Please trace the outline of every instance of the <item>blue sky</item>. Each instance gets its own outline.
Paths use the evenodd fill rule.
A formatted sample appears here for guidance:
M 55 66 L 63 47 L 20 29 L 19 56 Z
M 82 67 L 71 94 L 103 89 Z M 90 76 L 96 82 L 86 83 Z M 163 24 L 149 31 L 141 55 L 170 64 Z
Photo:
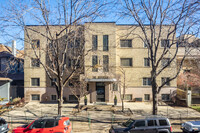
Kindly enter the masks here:
M 0 30 L 0 43 L 2 43 L 6 45 L 10 46 L 12 45 L 12 41 L 13 39 L 17 41 L 17 48 L 19 49 L 23 49 L 23 41 L 17 38 L 23 38 L 23 30 L 19 29 L 16 28 L 18 27 L 13 27 L 11 28 L 3 28 L 3 30 Z M 127 21 L 122 21 L 124 20 L 119 21 L 119 17 L 114 14 L 113 12 L 109 12 L 109 14 L 107 14 L 107 16 L 102 17 L 95 20 L 97 22 L 116 22 L 118 24 L 122 24 L 126 23 L 127 25 Z M 9 0 L 0 0 L 0 12 L 4 15 L 6 13 L 4 8 L 6 8 L 10 6 L 9 4 L 10 4 Z M 28 15 L 27 15 L 25 20 L 27 25 L 35 25 L 35 24 L 32 18 Z M 56 6 L 56 0 L 49 0 L 51 4 L 52 5 Z M 25 0 L 24 1 L 28 3 L 28 2 L 32 0 Z M 16 1 L 18 0 L 14 0 L 12 1 Z M 19 1 L 23 1 L 23 0 L 19 0 Z M 110 9 L 112 8 L 110 7 L 109 7 Z M 2 29 L 1 26 L 0 28 Z M 10 36 L 11 35 L 13 36 Z
M 23 49 L 23 41 L 18 38 L 23 38 L 23 29 L 20 29 L 16 27 L 5 28 L 4 26 L 2 29 L 2 23 L 0 20 L 0 43 L 2 43 L 6 45 L 11 46 L 11 43 L 13 39 L 17 41 L 17 48 L 19 49 Z M 95 20 L 97 22 L 115 22 L 118 24 L 134 24 L 134 22 L 132 18 L 130 16 L 129 20 L 127 17 L 126 19 L 124 18 L 122 19 L 117 13 L 117 12 L 119 13 L 122 9 L 120 4 L 119 3 L 119 7 L 114 6 L 114 4 L 112 4 L 106 9 L 108 10 L 106 14 L 106 16 L 101 17 Z M 5 8 L 10 7 L 9 3 L 10 4 L 14 1 L 19 1 L 19 2 L 15 4 L 18 4 L 18 6 L 13 5 L 13 8 L 14 10 L 19 9 L 24 6 L 19 5 L 21 1 L 23 5 L 24 4 L 28 4 L 27 9 L 30 9 L 30 4 L 32 0 L 0 0 L 0 12 L 1 12 L 0 16 L 4 15 L 8 12 L 3 8 L 1 7 L 5 7 Z M 53 13 L 50 14 L 54 17 L 52 17 L 52 21 L 57 21 L 54 16 L 56 16 L 56 14 L 57 13 L 53 14 L 55 10 L 55 13 L 57 10 L 56 5 L 57 7 L 57 0 L 49 0 Z M 37 24 L 30 15 L 31 14 L 27 14 L 23 15 L 25 19 L 26 25 L 37 25 Z M 112 1 L 110 0 L 104 0 L 107 1 Z M 33 10 L 32 7 L 31 10 Z M 37 18 L 39 16 L 38 14 Z M 136 1 L 137 3 L 137 0 Z M 10 1 L 12 2 L 9 2 Z M 21 15 L 21 12 L 20 13 Z M 10 36 L 11 35 L 13 36 Z

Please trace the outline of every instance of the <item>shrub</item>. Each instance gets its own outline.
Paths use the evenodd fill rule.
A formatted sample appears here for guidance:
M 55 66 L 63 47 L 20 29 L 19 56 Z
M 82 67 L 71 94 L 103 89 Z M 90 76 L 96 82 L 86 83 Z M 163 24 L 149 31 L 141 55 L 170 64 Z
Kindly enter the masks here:
M 14 98 L 12 102 L 14 104 L 18 104 L 21 100 L 21 98 L 19 96 L 18 98 Z

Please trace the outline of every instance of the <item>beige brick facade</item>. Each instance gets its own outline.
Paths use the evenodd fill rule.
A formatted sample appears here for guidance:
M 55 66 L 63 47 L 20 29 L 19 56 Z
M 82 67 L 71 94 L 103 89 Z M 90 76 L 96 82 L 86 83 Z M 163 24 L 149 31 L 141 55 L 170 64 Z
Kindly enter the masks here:
M 101 99 L 100 102 L 112 102 L 116 94 L 117 98 L 120 103 L 120 92 L 122 92 L 122 87 L 120 83 L 123 80 L 124 76 L 121 71 L 125 72 L 127 100 L 133 101 L 137 98 L 141 98 L 144 102 L 145 94 L 149 94 L 151 99 L 152 91 L 151 86 L 147 86 L 143 85 L 143 77 L 150 77 L 151 68 L 144 66 L 144 58 L 148 58 L 148 49 L 144 47 L 144 44 L 142 40 L 135 35 L 137 34 L 141 35 L 141 30 L 137 26 L 123 25 L 117 25 L 114 23 L 84 23 L 85 31 L 85 53 L 87 53 L 84 59 L 84 64 L 85 70 L 82 76 L 88 81 L 89 87 L 89 93 L 87 96 L 89 102 L 93 103 L 98 102 L 98 97 Z M 55 89 L 51 87 L 47 87 L 49 84 L 44 70 L 41 65 L 39 68 L 32 68 L 30 64 L 30 58 L 33 54 L 33 52 L 25 41 L 25 50 L 27 55 L 29 55 L 25 57 L 25 65 L 24 69 L 25 81 L 25 97 L 26 101 L 31 101 L 31 94 L 40 94 L 40 101 L 51 101 L 51 95 L 55 95 L 56 93 Z M 157 78 L 157 82 L 161 85 L 161 77 L 171 77 L 171 73 L 176 73 L 176 60 L 170 67 L 159 76 Z M 170 86 L 165 86 L 161 91 L 159 97 L 160 99 L 162 94 L 169 94 L 176 90 L 176 79 L 170 82 Z M 132 58 L 132 66 L 128 67 L 122 67 L 120 62 L 121 58 Z M 120 47 L 120 41 L 121 39 L 128 40 L 126 39 L 132 40 L 132 47 L 126 48 Z M 109 71 L 105 72 L 103 68 L 104 61 L 103 56 L 106 55 L 109 57 Z M 94 55 L 98 57 L 98 64 L 94 67 L 99 69 L 96 73 L 92 71 L 93 66 L 92 62 L 93 56 Z M 97 35 L 97 41 L 98 45 L 97 50 L 92 50 L 92 35 Z M 35 87 L 31 86 L 31 78 L 40 78 L 40 87 Z M 103 51 L 104 35 L 108 35 L 108 51 Z M 34 39 L 39 39 L 41 45 L 46 44 L 42 37 L 35 34 L 31 37 Z M 64 92 L 64 96 L 68 102 L 69 100 L 69 95 L 72 95 L 67 86 Z M 99 92 L 105 89 L 103 98 L 97 94 L 97 87 L 99 88 Z M 113 91 L 113 83 L 118 83 L 118 90 Z M 43 26 L 35 26 L 36 30 L 41 30 Z M 42 53 L 42 61 L 46 61 L 44 53 Z M 161 39 L 165 39 L 165 32 L 163 31 Z M 51 27 L 55 30 L 59 30 L 58 26 Z M 172 55 L 175 51 L 175 48 L 171 48 Z M 162 30 L 167 30 L 170 28 L 167 26 Z M 166 58 L 170 58 L 170 55 L 166 55 Z M 158 54 L 161 54 L 161 51 L 158 51 Z M 25 35 L 25 40 L 27 37 Z M 161 47 L 158 49 L 162 49 Z

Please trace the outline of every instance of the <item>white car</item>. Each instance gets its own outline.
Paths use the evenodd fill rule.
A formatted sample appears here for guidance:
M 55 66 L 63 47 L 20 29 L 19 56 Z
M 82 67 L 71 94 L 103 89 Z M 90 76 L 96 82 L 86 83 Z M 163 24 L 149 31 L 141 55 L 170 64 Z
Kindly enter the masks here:
M 200 133 L 200 121 L 190 121 L 183 123 L 181 127 L 181 129 L 182 129 L 184 133 Z

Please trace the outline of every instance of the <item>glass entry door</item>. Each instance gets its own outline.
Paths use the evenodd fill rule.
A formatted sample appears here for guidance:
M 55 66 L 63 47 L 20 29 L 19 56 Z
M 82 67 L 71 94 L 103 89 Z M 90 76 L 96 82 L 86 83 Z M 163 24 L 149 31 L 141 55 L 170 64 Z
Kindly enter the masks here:
M 99 102 L 105 102 L 105 87 L 104 83 L 96 83 L 96 101 Z

